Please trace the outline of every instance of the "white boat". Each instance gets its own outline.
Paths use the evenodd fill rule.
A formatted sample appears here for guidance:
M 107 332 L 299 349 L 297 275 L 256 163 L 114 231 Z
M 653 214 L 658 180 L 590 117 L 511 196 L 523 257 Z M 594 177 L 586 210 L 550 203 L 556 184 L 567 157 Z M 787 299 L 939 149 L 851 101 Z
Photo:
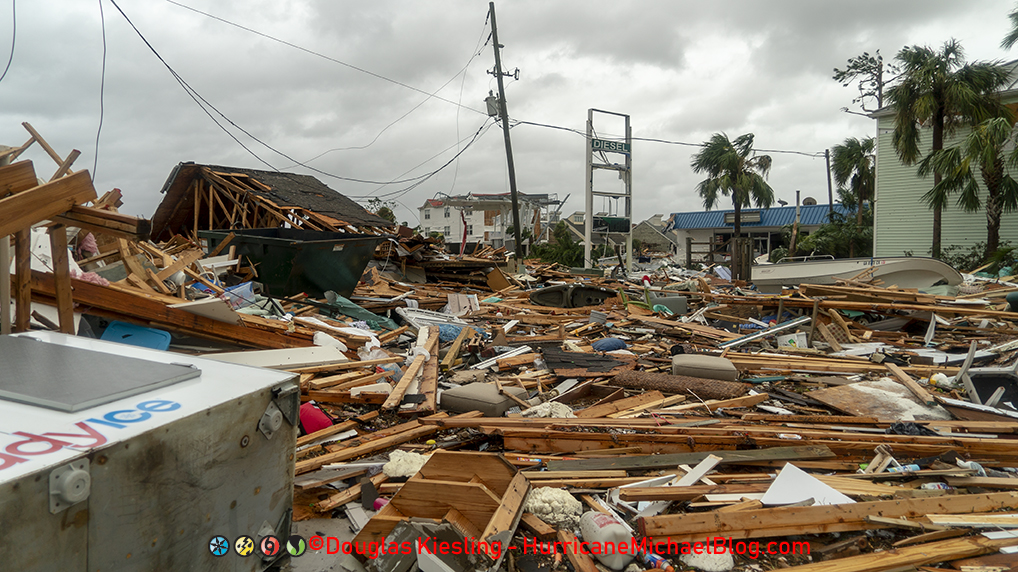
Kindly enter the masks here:
M 869 268 L 874 268 L 873 272 L 867 275 L 864 280 L 880 279 L 885 286 L 895 285 L 900 288 L 915 288 L 920 290 L 940 284 L 956 286 L 962 283 L 963 278 L 959 272 L 949 265 L 937 259 L 925 257 L 901 257 L 836 259 L 832 258 L 813 259 L 802 261 L 780 261 L 774 264 L 761 264 L 752 266 L 752 282 L 763 293 L 779 293 L 783 287 L 796 287 L 802 284 L 834 285 L 836 279 L 851 279 Z

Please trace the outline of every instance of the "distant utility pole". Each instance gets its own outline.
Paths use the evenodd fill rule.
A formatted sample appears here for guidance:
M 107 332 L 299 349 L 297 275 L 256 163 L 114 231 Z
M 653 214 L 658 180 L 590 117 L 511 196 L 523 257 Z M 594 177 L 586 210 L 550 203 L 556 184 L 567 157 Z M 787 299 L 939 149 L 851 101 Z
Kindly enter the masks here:
M 829 198 L 829 204 L 828 223 L 832 222 L 834 209 L 833 200 L 833 194 L 831 177 L 830 158 L 830 150 L 825 148 L 825 158 L 827 177 L 827 182 Z
M 489 7 L 495 63 L 495 68 L 493 72 L 497 80 L 498 92 L 498 110 L 502 125 L 506 150 L 512 209 L 516 259 L 518 268 L 522 269 L 523 259 L 523 248 L 521 238 L 521 229 L 515 172 L 512 152 L 507 109 L 503 83 L 503 75 L 500 54 L 501 46 L 498 41 L 494 1 L 490 2 Z

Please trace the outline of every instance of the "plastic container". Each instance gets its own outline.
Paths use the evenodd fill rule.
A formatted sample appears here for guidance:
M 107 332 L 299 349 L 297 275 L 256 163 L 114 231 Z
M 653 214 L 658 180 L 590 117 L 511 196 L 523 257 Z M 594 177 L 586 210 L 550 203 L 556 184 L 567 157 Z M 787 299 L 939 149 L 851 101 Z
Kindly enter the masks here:
M 640 552 L 640 559 L 641 561 L 647 568 L 664 570 L 666 572 L 674 572 L 673 566 L 665 559 L 659 555 L 652 553 L 646 553 Z
M 635 559 L 632 548 L 634 545 L 632 536 L 627 528 L 611 515 L 595 511 L 588 511 L 581 516 L 579 525 L 582 536 L 585 541 L 599 544 L 601 554 L 594 554 L 600 563 L 613 570 L 622 570 Z M 626 548 L 620 549 L 624 543 Z M 627 553 L 622 553 L 624 549 Z
M 921 466 L 914 464 L 910 464 L 906 465 L 903 465 L 899 467 L 891 467 L 887 469 L 887 472 L 897 473 L 898 472 L 913 472 L 921 470 Z
M 141 347 L 160 350 L 167 350 L 172 340 L 170 333 L 165 331 L 113 320 L 99 338 L 103 340 L 126 344 Z

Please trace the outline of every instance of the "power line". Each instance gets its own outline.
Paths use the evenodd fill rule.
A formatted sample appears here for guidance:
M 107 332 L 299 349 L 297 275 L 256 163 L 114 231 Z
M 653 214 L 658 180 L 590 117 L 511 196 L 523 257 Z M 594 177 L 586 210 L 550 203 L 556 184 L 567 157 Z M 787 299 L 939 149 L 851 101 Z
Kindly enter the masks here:
M 405 188 L 378 195 L 375 194 L 380 188 L 368 195 L 347 195 L 351 198 L 359 199 L 376 198 L 387 200 L 392 200 L 401 197 L 425 182 L 452 163 L 468 149 L 496 123 L 486 120 L 471 137 L 469 142 L 444 164 L 439 168 L 424 176 L 418 181 Z M 463 141 L 463 139 L 452 145 L 418 165 L 410 169 L 410 171 L 430 161 Z
M 482 44 L 481 40 L 490 18 L 490 10 L 486 15 L 484 24 L 482 27 L 482 32 L 475 46 L 475 52 L 468 64 L 475 58 L 481 54 L 481 52 L 491 39 L 491 34 L 489 31 L 488 38 Z M 458 172 L 459 164 L 457 160 L 453 173 L 452 181 L 450 185 L 450 191 L 454 191 L 458 176 Z M 456 135 L 458 140 L 460 133 L 460 108 L 456 109 Z M 462 73 L 461 84 L 459 95 L 459 101 L 461 104 L 463 97 L 463 93 L 465 86 L 466 74 Z
M 571 132 L 586 138 L 587 134 L 583 131 L 566 127 L 548 124 L 518 120 L 515 120 L 514 125 L 529 125 Z M 704 143 L 694 143 L 654 138 L 633 137 L 632 141 L 643 141 L 674 145 L 694 147 L 703 147 Z M 814 152 L 814 153 L 792 150 L 755 149 L 756 152 L 790 154 L 796 154 L 815 158 L 824 156 L 824 152 Z M 605 140 L 623 140 L 623 138 L 615 137 L 606 137 Z
M 107 51 L 106 31 L 105 24 L 104 12 L 102 4 L 103 0 L 99 0 L 99 7 L 102 35 L 102 46 L 103 44 L 99 99 L 100 107 L 100 113 L 96 136 L 94 160 L 92 174 L 92 180 L 95 181 L 99 152 L 99 145 L 104 115 L 104 93 Z
M 222 130 L 239 145 L 260 162 L 274 171 L 281 172 L 280 170 L 261 157 L 241 141 L 214 116 L 209 110 L 210 109 L 235 128 L 266 148 L 294 163 L 324 176 L 351 182 L 383 185 L 409 183 L 429 178 L 435 173 L 424 174 L 420 176 L 400 180 L 380 181 L 361 179 L 336 175 L 313 167 L 297 160 L 269 145 L 240 126 L 216 108 L 195 90 L 173 69 L 144 36 L 114 0 L 110 0 L 146 45 L 174 77 L 185 91 L 213 121 Z
M 172 4 L 248 32 L 285 45 L 304 52 L 327 60 L 382 80 L 417 92 L 469 110 L 486 116 L 486 112 L 465 106 L 457 102 L 430 94 L 423 90 L 345 62 L 256 30 L 180 3 L 174 0 L 165 0 Z
M 455 74 L 441 86 L 427 97 L 401 116 L 387 125 L 366 145 L 341 148 L 334 148 L 323 152 L 305 162 L 309 162 L 314 161 L 329 153 L 336 151 L 357 150 L 366 149 L 375 143 L 381 136 L 387 130 L 407 117 L 434 97 L 453 81 L 457 77 L 462 76 L 464 83 L 466 75 L 465 72 L 474 59 L 480 55 L 480 52 L 487 43 L 486 41 L 484 45 L 477 48 L 464 66 Z M 465 107 L 458 104 L 457 113 L 457 137 L 459 136 L 458 127 L 459 107 Z M 461 95 L 460 99 L 462 100 L 462 84 L 461 87 Z M 292 165 L 284 168 L 290 168 L 296 165 Z M 488 24 L 486 19 L 484 27 Z
M 0 82 L 4 79 L 8 72 L 11 66 L 15 49 L 16 41 L 17 24 L 16 11 L 16 0 L 12 0 L 12 40 L 9 58 L 5 68 L 2 74 L 0 74 Z

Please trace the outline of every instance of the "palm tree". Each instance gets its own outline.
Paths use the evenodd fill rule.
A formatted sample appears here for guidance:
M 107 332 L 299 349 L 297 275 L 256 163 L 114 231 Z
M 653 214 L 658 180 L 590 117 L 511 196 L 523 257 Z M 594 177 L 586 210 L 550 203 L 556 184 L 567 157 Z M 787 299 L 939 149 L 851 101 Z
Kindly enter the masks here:
M 769 155 L 755 155 L 753 149 L 754 135 L 750 133 L 742 135 L 731 141 L 725 133 L 716 133 L 704 144 L 702 149 L 692 156 L 691 165 L 695 173 L 706 173 L 707 177 L 697 185 L 697 190 L 704 203 L 705 208 L 709 210 L 717 204 L 720 196 L 731 196 L 734 208 L 734 238 L 741 237 L 741 209 L 755 203 L 756 207 L 768 208 L 774 201 L 773 189 L 766 183 L 765 178 L 771 168 L 772 160 Z M 732 250 L 733 277 L 747 280 L 749 276 L 742 276 L 738 247 Z
M 904 47 L 896 56 L 901 68 L 899 82 L 886 90 L 886 99 L 896 112 L 892 141 L 899 158 L 905 165 L 913 165 L 920 160 L 920 134 L 924 123 L 932 128 L 932 153 L 942 150 L 945 136 L 961 123 L 978 123 L 988 118 L 1002 116 L 1005 109 L 996 96 L 997 91 L 1008 84 L 1008 69 L 994 62 L 963 63 L 964 52 L 959 43 L 952 39 L 945 43 L 939 51 L 923 46 Z M 932 255 L 939 258 L 941 252 L 941 232 L 942 206 L 934 205 Z M 941 174 L 935 170 L 934 187 L 941 182 Z
M 857 200 L 856 225 L 861 228 L 863 216 L 864 204 L 867 200 L 872 200 L 875 181 L 874 158 L 875 140 L 871 137 L 867 137 L 861 140 L 853 137 L 845 139 L 844 143 L 832 147 L 831 154 L 831 169 L 836 184 L 841 188 L 848 188 Z M 855 243 L 851 242 L 849 256 L 855 256 Z
M 1004 38 L 1001 43 L 1001 47 L 1005 49 L 1009 49 L 1018 43 L 1018 8 L 1009 13 L 1008 17 L 1011 23 L 1012 29 Z
M 976 126 L 960 145 L 932 153 L 919 164 L 919 175 L 925 176 L 932 172 L 941 174 L 942 180 L 922 197 L 928 205 L 944 208 L 951 194 L 958 192 L 957 204 L 967 212 L 976 212 L 982 207 L 981 194 L 974 171 L 977 167 L 987 191 L 985 208 L 987 223 L 987 235 L 984 261 L 999 249 L 999 234 L 1002 213 L 1018 209 L 1018 183 L 1005 170 L 1005 148 L 1013 148 L 1012 127 L 1009 116 L 990 119 Z M 1018 163 L 1018 152 L 1012 151 L 1011 164 Z

